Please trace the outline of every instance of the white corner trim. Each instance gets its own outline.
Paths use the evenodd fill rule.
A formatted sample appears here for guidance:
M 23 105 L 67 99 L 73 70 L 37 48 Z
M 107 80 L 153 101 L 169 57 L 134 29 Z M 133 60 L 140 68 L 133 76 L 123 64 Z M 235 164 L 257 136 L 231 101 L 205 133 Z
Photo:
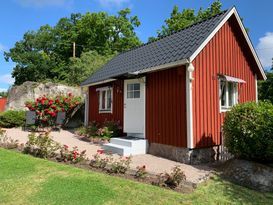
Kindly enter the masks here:
M 194 66 L 190 63 L 187 65 L 186 72 L 186 98 L 187 122 L 187 148 L 191 149 L 194 148 L 193 141 L 193 114 L 192 97 L 192 80 L 193 82 L 192 74 L 194 70 Z
M 235 7 L 234 6 L 220 23 L 200 46 L 192 55 L 189 59 L 190 62 L 192 62 L 196 57 L 203 49 L 215 35 L 220 29 L 227 21 L 230 17 L 234 14 L 240 26 L 242 32 L 252 53 L 260 71 L 264 80 L 266 80 L 267 77 L 266 76 L 260 61 L 255 50 L 247 33 L 244 27 L 240 17 Z
M 257 104 L 258 102 L 258 85 L 257 78 L 257 74 L 255 74 L 255 91 L 256 97 L 255 95 L 256 99 Z
M 82 87 L 86 87 L 93 86 L 106 83 L 114 81 L 116 81 L 116 79 L 109 79 L 105 80 L 93 83 L 85 85 L 80 86 Z

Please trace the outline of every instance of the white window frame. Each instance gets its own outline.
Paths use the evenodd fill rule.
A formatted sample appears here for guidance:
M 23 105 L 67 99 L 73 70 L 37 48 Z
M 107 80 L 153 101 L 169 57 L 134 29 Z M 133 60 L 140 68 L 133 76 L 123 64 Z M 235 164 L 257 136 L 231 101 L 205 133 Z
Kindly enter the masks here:
M 219 79 L 219 100 L 220 112 L 225 112 L 230 110 L 234 105 L 238 104 L 238 83 L 230 81 L 228 81 L 224 79 Z M 221 102 L 222 100 L 221 96 L 222 94 L 221 86 L 221 82 L 224 82 L 225 84 L 225 97 L 226 105 L 224 106 L 223 107 Z M 232 95 L 233 95 L 233 101 L 232 105 L 229 105 L 229 97 L 230 93 L 229 92 L 228 86 L 229 82 L 230 84 L 231 82 L 234 87 Z
M 98 92 L 99 92 L 99 113 L 112 113 L 113 103 L 113 88 L 111 87 L 102 87 L 95 90 Z M 108 97 L 107 99 L 108 93 L 109 92 L 111 92 L 111 104 L 110 109 L 107 108 L 108 102 Z M 104 92 L 105 90 L 105 96 L 104 105 L 104 109 L 102 106 L 103 99 L 102 98 L 102 92 Z
M 126 97 L 128 99 L 137 99 L 141 97 L 140 94 L 141 96 L 141 84 L 139 83 L 128 83 L 127 85 L 127 90 Z M 137 84 L 139 85 L 139 89 L 138 90 L 136 89 L 135 91 L 134 85 Z M 129 85 L 133 85 L 133 89 L 131 90 L 128 89 L 129 87 L 128 88 Z M 135 93 L 138 92 L 139 92 L 139 96 L 137 97 L 135 97 Z M 128 94 L 131 93 L 133 94 L 133 97 L 128 97 Z

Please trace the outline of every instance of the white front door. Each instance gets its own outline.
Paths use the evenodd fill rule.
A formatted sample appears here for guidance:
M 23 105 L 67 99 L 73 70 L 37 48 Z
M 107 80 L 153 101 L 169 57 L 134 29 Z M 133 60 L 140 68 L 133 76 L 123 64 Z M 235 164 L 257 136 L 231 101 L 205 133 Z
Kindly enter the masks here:
M 126 80 L 124 82 L 124 132 L 131 134 L 137 134 L 134 136 L 138 136 L 144 138 L 145 134 L 145 77 L 142 78 Z

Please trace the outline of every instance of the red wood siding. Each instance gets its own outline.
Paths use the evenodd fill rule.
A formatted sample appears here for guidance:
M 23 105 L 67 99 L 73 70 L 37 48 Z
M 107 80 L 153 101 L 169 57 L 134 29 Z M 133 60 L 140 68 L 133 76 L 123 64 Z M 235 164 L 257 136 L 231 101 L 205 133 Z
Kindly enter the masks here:
M 123 103 L 124 105 L 123 96 L 123 80 L 116 80 L 118 81 L 114 81 L 111 83 L 95 86 L 93 86 L 89 87 L 89 122 L 95 121 L 101 123 L 102 123 L 107 120 L 109 120 L 120 121 L 120 125 L 123 126 Z M 96 89 L 100 87 L 104 87 L 106 86 L 112 86 L 113 88 L 113 108 L 112 113 L 99 113 L 99 95 Z
M 196 58 L 193 63 L 195 67 L 193 86 L 193 119 L 194 143 L 195 147 L 202 147 L 221 144 L 221 127 L 224 117 L 224 113 L 220 113 L 219 96 L 219 86 L 217 76 L 219 74 L 224 74 L 242 79 L 246 81 L 246 84 L 241 84 L 239 87 L 239 102 L 255 101 L 256 97 L 255 82 L 255 73 L 258 69 L 251 55 L 244 39 L 234 18 L 232 17 L 217 33 Z
M 171 145 L 178 147 L 186 147 L 187 143 L 186 138 L 186 91 L 185 76 L 186 72 L 184 67 L 178 67 L 180 68 L 175 68 L 148 74 L 146 80 L 146 137 L 150 143 L 157 143 Z
M 7 103 L 7 98 L 0 98 L 0 112 L 1 112 L 5 111 L 6 101 Z

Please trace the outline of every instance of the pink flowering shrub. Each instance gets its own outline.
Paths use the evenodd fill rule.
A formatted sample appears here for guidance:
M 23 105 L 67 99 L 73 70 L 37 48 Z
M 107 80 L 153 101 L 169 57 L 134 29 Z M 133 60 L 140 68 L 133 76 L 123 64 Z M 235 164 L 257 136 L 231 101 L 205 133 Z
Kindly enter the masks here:
M 68 118 L 76 107 L 80 104 L 82 100 L 81 97 L 75 97 L 70 93 L 67 95 L 59 95 L 55 97 L 43 96 L 38 98 L 34 101 L 26 101 L 25 106 L 31 111 L 35 111 L 36 113 L 36 124 L 39 126 L 45 127 L 50 126 L 56 126 L 56 121 L 57 113 L 60 112 L 66 112 L 66 118 Z
M 130 157 L 120 157 L 120 159 L 113 161 L 110 165 L 111 168 L 110 168 L 109 172 L 112 173 L 121 174 L 125 174 L 130 167 L 130 165 L 132 161 L 131 155 Z
M 148 173 L 146 170 L 146 166 L 144 165 L 142 166 L 137 166 L 136 169 L 137 169 L 135 174 L 135 178 L 139 178 L 137 179 L 141 178 L 145 178 Z
M 97 152 L 98 153 L 94 155 L 93 158 L 90 163 L 90 166 L 95 167 L 93 168 L 106 169 L 107 167 L 107 165 L 111 164 L 113 160 L 113 158 L 111 154 L 109 155 L 102 156 L 103 152 L 102 150 L 98 150 Z
M 63 146 L 60 151 L 60 161 L 66 162 L 77 163 L 83 161 L 86 157 L 86 150 L 80 152 L 76 146 L 71 149 L 73 150 L 69 150 L 69 147 L 67 145 L 63 145 Z

